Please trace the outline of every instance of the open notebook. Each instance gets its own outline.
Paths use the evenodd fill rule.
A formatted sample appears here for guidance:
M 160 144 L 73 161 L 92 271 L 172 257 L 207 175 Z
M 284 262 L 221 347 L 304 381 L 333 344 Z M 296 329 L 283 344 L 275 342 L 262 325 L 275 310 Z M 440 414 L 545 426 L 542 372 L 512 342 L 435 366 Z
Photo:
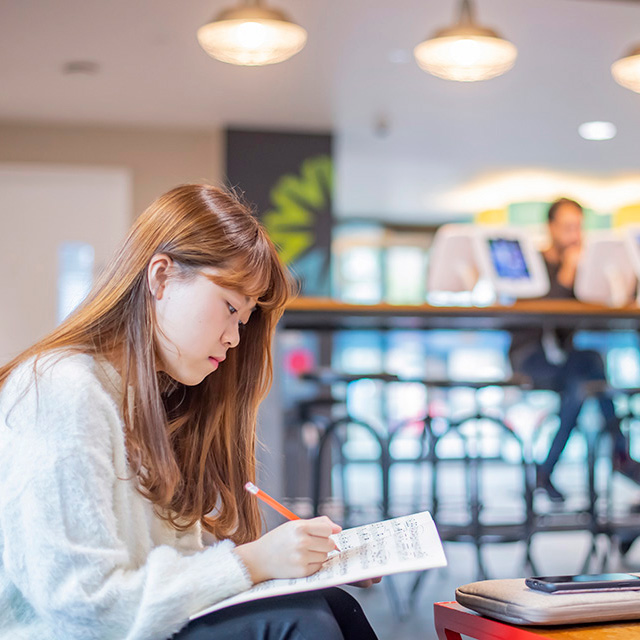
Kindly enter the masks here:
M 279 579 L 262 582 L 247 591 L 219 602 L 191 617 L 191 620 L 223 608 L 258 599 L 320 589 L 384 575 L 441 567 L 447 564 L 441 541 L 431 516 L 427 511 L 415 514 L 348 529 L 332 536 L 341 552 L 333 552 L 320 570 L 308 577 L 295 579 Z

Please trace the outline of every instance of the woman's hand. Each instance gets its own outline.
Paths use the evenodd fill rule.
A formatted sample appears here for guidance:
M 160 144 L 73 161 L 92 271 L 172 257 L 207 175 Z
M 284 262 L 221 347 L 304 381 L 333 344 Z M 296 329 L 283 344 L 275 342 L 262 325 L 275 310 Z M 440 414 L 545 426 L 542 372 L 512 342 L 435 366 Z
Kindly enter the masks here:
M 348 582 L 349 586 L 353 586 L 361 588 L 370 588 L 373 584 L 377 584 L 381 582 L 382 577 L 376 577 L 374 578 L 368 579 L 357 581 L 358 582 L 349 583 Z
M 332 522 L 326 515 L 312 519 L 290 521 L 267 533 L 255 541 L 236 547 L 235 550 L 247 569 L 253 582 L 256 583 L 275 578 L 296 578 L 308 576 L 316 572 L 326 560 L 329 552 L 336 550 L 336 545 L 329 535 L 341 532 L 341 527 Z

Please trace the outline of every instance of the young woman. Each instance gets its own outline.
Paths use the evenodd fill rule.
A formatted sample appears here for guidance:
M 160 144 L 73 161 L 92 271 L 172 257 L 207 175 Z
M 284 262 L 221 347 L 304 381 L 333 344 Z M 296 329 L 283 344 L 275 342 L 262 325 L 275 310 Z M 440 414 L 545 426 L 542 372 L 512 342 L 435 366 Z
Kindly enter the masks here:
M 270 385 L 272 369 L 270 346 L 276 324 L 291 293 L 290 283 L 271 242 L 252 214 L 230 194 L 207 185 L 184 185 L 162 196 L 136 221 L 125 242 L 82 306 L 52 333 L 0 369 L 0 636 L 19 640 L 48 638 L 121 640 L 175 638 L 375 638 L 357 602 L 340 589 L 263 600 L 222 610 L 185 625 L 197 611 L 266 579 L 306 576 L 316 571 L 335 547 L 330 535 L 341 529 L 326 517 L 286 523 L 263 536 L 256 499 L 243 490 L 244 483 L 255 480 L 256 412 Z M 203 545 L 203 532 L 215 543 Z

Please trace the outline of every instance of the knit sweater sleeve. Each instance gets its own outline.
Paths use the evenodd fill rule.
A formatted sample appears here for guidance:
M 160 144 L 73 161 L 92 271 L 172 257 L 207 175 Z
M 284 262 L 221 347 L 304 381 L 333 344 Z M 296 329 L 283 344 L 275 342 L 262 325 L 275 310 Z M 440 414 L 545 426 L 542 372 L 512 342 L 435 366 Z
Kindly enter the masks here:
M 142 559 L 130 549 L 119 533 L 119 517 L 114 508 L 114 487 L 123 480 L 114 470 L 114 431 L 122 428 L 117 406 L 90 370 L 70 360 L 51 366 L 26 393 L 3 392 L 3 416 L 9 397 L 13 402 L 4 425 L 0 420 L 0 527 L 4 540 L 3 562 L 5 573 L 55 635 L 66 640 L 108 638 L 129 640 L 167 638 L 183 626 L 194 613 L 218 601 L 251 587 L 251 583 L 229 540 L 189 554 L 169 545 L 151 547 Z

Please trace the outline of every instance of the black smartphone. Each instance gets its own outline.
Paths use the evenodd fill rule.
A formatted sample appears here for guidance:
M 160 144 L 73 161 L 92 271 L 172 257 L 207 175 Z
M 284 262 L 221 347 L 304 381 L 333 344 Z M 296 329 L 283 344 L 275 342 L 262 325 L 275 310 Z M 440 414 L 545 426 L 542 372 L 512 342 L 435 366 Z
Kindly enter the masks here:
M 605 573 L 603 574 L 591 574 L 529 577 L 525 579 L 525 583 L 529 588 L 550 593 L 572 591 L 607 590 L 622 589 L 620 590 L 640 589 L 640 577 L 635 575 L 622 573 Z

